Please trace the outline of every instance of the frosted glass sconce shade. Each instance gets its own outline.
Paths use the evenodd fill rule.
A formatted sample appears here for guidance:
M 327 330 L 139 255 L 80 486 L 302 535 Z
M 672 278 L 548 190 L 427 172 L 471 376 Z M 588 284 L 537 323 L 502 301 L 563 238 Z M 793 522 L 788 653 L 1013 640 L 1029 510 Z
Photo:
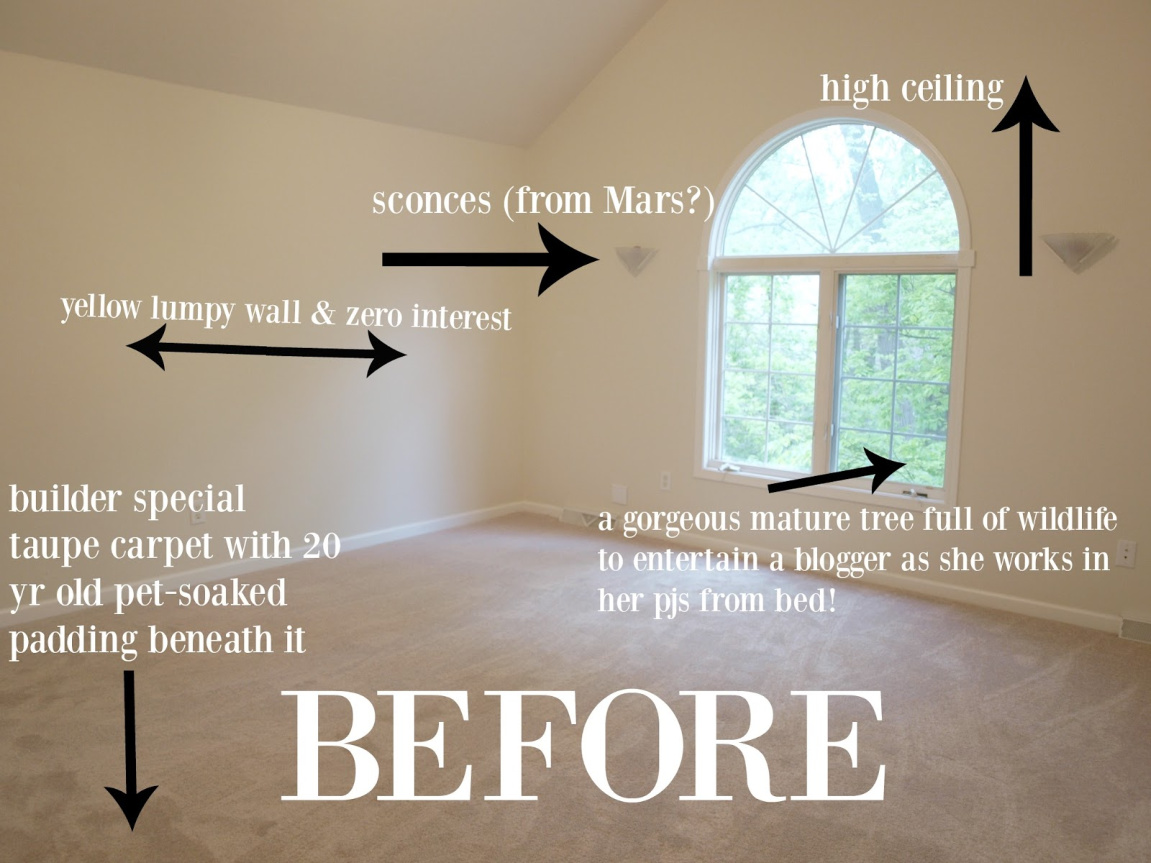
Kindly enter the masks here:
M 1062 233 L 1043 235 L 1042 239 L 1074 273 L 1081 273 L 1107 254 L 1117 242 L 1117 238 L 1108 233 Z
M 616 247 L 617 256 L 631 275 L 636 276 L 654 256 L 657 250 L 634 245 L 629 247 Z

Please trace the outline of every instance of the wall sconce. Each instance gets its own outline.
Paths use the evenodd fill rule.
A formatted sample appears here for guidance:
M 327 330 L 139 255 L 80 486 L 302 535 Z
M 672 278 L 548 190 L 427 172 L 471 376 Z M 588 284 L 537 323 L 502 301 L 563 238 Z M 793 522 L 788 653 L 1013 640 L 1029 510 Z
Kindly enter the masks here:
M 1074 273 L 1081 273 L 1107 254 L 1117 244 L 1117 238 L 1108 233 L 1063 233 L 1042 235 L 1044 241 Z
M 657 250 L 634 245 L 629 247 L 616 247 L 615 251 L 626 269 L 631 275 L 636 276 L 654 256 Z

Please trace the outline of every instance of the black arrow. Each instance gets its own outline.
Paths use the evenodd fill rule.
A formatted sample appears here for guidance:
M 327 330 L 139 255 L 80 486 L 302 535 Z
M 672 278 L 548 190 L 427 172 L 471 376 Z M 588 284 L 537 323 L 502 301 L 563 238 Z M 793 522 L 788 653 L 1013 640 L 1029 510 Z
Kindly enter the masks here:
M 906 464 L 884 458 L 864 448 L 864 451 L 872 466 L 834 472 L 826 474 L 773 483 L 767 486 L 769 493 L 784 491 L 843 480 L 874 475 L 871 491 L 873 494 L 888 477 Z
M 115 800 L 121 809 L 133 831 L 136 822 L 145 804 L 158 786 L 153 786 L 137 791 L 134 686 L 134 672 L 127 669 L 124 673 L 125 748 L 126 764 L 126 791 L 106 786 L 107 790 Z
M 139 352 L 157 364 L 161 369 L 165 368 L 162 352 L 313 357 L 339 357 L 366 358 L 372 360 L 367 373 L 369 377 L 381 367 L 406 355 L 388 346 L 368 330 L 371 348 L 361 349 L 311 348 L 267 346 L 229 345 L 171 342 L 162 342 L 166 324 L 148 336 L 126 346 Z
M 1019 124 L 1019 245 L 1019 276 L 1032 276 L 1032 214 L 1033 192 L 1033 124 L 1054 133 L 1060 131 L 1047 116 L 1035 97 L 1026 76 L 1013 103 L 992 133 L 999 132 Z
M 546 252 L 382 252 L 382 266 L 438 267 L 443 266 L 488 267 L 547 267 L 539 284 L 538 296 L 561 278 L 582 267 L 598 260 L 565 244 L 545 229 L 541 223 L 538 227 Z

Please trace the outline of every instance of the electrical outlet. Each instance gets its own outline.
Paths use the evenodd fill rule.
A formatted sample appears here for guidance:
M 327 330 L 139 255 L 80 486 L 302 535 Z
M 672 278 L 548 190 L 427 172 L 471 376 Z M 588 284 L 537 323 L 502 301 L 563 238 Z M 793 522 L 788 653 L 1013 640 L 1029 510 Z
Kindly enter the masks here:
M 625 505 L 627 504 L 627 485 L 613 484 L 611 488 L 611 492 L 612 502 L 616 504 Z
M 1115 562 L 1117 566 L 1133 568 L 1135 564 L 1136 550 L 1137 546 L 1136 542 L 1128 540 L 1120 540 L 1118 543 L 1118 554 Z
M 659 488 L 662 491 L 670 491 L 672 487 L 672 479 L 670 471 L 664 471 L 660 473 Z
M 206 523 L 206 512 L 200 512 L 190 511 L 190 523 L 193 525 L 202 525 Z

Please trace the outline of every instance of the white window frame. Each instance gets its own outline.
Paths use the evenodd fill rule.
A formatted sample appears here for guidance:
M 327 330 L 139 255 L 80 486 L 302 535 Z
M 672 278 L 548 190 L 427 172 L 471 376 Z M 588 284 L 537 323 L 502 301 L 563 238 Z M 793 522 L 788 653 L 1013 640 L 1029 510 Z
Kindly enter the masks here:
M 772 128 L 742 153 L 724 179 L 724 192 L 705 238 L 701 264 L 699 315 L 702 329 L 697 406 L 696 477 L 741 485 L 757 486 L 808 475 L 769 467 L 724 465 L 716 458 L 720 419 L 720 376 L 722 371 L 723 277 L 733 274 L 819 274 L 820 286 L 812 474 L 829 473 L 832 411 L 834 404 L 838 300 L 841 276 L 857 274 L 955 273 L 956 280 L 946 459 L 942 489 L 900 482 L 897 472 L 872 495 L 869 478 L 812 486 L 788 493 L 917 510 L 927 505 L 955 505 L 957 500 L 970 285 L 976 256 L 971 246 L 967 209 L 958 181 L 940 153 L 913 128 L 880 112 L 863 111 L 849 117 L 838 111 L 819 110 L 795 117 Z M 864 123 L 884 128 L 908 140 L 933 162 L 949 191 L 955 208 L 960 250 L 946 253 L 773 256 L 718 256 L 733 204 L 748 177 L 758 168 L 764 155 L 798 134 L 835 122 Z M 839 470 L 868 465 L 861 451 L 858 465 L 838 465 Z

